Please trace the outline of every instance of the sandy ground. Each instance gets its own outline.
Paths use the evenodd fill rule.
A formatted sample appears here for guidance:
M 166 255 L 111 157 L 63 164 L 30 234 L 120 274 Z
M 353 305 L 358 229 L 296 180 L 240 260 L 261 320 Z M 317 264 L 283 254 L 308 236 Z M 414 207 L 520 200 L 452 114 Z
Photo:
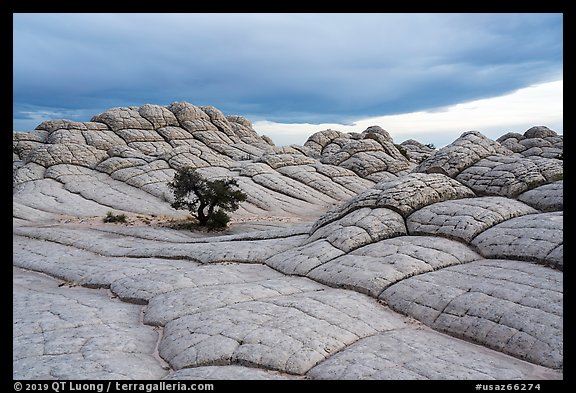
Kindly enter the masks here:
M 193 233 L 202 236 L 212 236 L 238 234 L 275 228 L 281 228 L 299 224 L 303 225 L 313 223 L 317 217 L 285 216 L 274 216 L 270 215 L 258 216 L 233 216 L 227 228 L 223 230 L 211 230 L 196 226 L 191 228 L 190 224 L 194 222 L 193 216 L 187 215 L 176 216 L 160 215 L 151 215 L 128 213 L 124 213 L 126 217 L 126 222 L 110 223 L 105 223 L 102 216 L 60 216 L 57 220 L 58 225 L 68 225 L 92 227 L 111 226 L 141 227 L 160 228 L 167 228 L 176 229 Z
M 114 223 L 108 223 L 110 224 L 130 226 L 172 227 L 177 227 L 194 221 L 193 217 L 189 215 L 183 216 L 151 215 L 124 213 L 126 217 L 126 222 Z M 315 217 L 307 219 L 296 216 L 247 216 L 243 217 L 232 217 L 229 224 L 231 226 L 242 224 L 266 223 L 275 224 L 295 224 L 315 221 Z M 85 216 L 81 217 L 73 216 L 66 216 L 62 215 L 56 222 L 63 224 L 73 223 L 74 224 L 84 224 L 88 226 L 104 224 L 102 216 Z

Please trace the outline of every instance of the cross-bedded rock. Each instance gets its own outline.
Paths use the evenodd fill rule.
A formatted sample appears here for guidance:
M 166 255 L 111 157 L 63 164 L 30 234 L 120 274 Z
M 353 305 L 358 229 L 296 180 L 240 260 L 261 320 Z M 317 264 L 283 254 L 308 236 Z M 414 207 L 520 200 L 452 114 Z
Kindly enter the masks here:
M 403 173 L 409 171 L 414 165 L 401 152 L 393 142 L 388 132 L 377 126 L 371 126 L 359 135 L 346 134 L 332 130 L 321 131 L 311 136 L 304 145 L 319 154 L 323 163 L 335 165 L 352 170 L 360 176 L 370 180 L 376 181 L 391 177 L 391 174 Z
M 435 150 L 432 144 L 423 144 L 413 139 L 409 139 L 396 146 L 400 152 L 408 158 L 412 163 L 419 164 L 429 157 Z
M 414 172 L 437 173 L 445 174 L 468 186 L 478 195 L 497 195 L 509 197 L 515 197 L 520 194 L 535 187 L 562 179 L 563 173 L 562 154 L 557 151 L 553 154 L 543 154 L 535 153 L 520 155 L 513 153 L 519 149 L 509 150 L 504 142 L 517 137 L 517 134 L 508 134 L 500 139 L 503 144 L 490 140 L 478 132 L 472 131 L 464 134 L 451 144 L 435 152 L 414 169 Z M 543 136 L 556 138 L 561 149 L 563 139 L 544 126 L 545 130 L 534 127 L 524 133 L 531 141 L 541 141 Z
M 527 215 L 511 219 L 494 226 L 480 234 L 470 243 L 477 248 L 481 254 L 488 258 L 501 258 L 532 261 L 549 265 L 563 271 L 563 212 L 552 212 Z
M 544 184 L 562 179 L 563 173 L 563 162 L 555 159 L 548 159 L 537 157 L 538 161 L 543 160 L 536 164 L 535 159 L 504 156 L 488 156 L 462 171 L 456 177 L 457 180 L 466 185 L 479 195 L 499 195 L 511 198 L 516 196 L 528 190 Z
M 112 108 L 100 114 L 93 117 L 91 121 L 105 124 L 110 129 L 115 132 L 126 129 L 130 129 L 153 130 L 153 124 L 141 115 L 137 107 L 121 107 L 116 108 Z
M 175 214 L 175 210 L 164 204 L 159 204 L 158 199 L 147 193 L 138 192 L 136 188 L 130 186 L 129 182 L 123 182 L 98 171 L 79 166 L 64 164 L 51 166 L 46 172 L 44 176 L 57 181 L 62 184 L 64 189 L 74 194 L 77 194 L 88 200 L 91 200 L 104 206 L 108 205 L 120 210 L 127 211 L 133 211 L 146 214 Z
M 33 279 L 35 273 L 14 272 L 15 298 L 13 313 L 23 333 L 14 337 L 14 377 L 80 378 L 335 379 L 553 379 L 562 378 L 563 154 L 562 136 L 544 127 L 534 127 L 522 134 L 507 134 L 495 142 L 475 131 L 465 133 L 453 143 L 438 150 L 412 140 L 396 145 L 388 132 L 375 125 L 358 134 L 327 130 L 312 135 L 304 146 L 275 146 L 271 139 L 257 134 L 248 120 L 240 116 L 226 116 L 215 107 L 176 102 L 168 106 L 149 105 L 111 109 L 85 122 L 53 120 L 40 124 L 34 132 L 13 134 L 13 265 L 66 280 L 57 290 L 46 278 Z M 172 196 L 167 186 L 176 171 L 186 166 L 196 168 L 202 176 L 212 179 L 233 178 L 249 197 L 235 214 L 230 228 L 224 233 L 193 232 L 167 227 L 172 220 L 184 222 L 186 215 L 171 208 Z M 109 212 L 128 215 L 126 225 L 104 224 L 101 219 Z M 60 326 L 43 336 L 35 332 L 38 317 Z M 165 361 L 153 354 L 159 332 L 164 334 L 158 348 Z M 75 322 L 74 312 L 85 309 L 91 316 Z M 141 352 L 134 352 L 131 343 L 142 340 Z M 51 352 L 36 355 L 41 347 Z
M 405 329 L 386 332 L 362 339 L 310 370 L 307 375 L 314 379 L 373 380 L 496 380 L 559 379 L 560 375 L 543 367 L 533 366 L 504 355 L 497 357 L 480 346 L 472 347 L 459 340 L 429 330 Z
M 395 211 L 385 208 L 375 208 L 373 209 L 365 207 L 351 212 L 340 219 L 329 223 L 317 229 L 312 233 L 307 242 L 310 243 L 320 239 L 324 239 L 338 249 L 348 253 L 364 245 L 388 238 L 399 236 L 406 235 L 406 227 L 403 217 Z
M 20 269 L 14 269 L 13 282 L 13 378 L 18 379 L 104 379 L 160 379 L 167 373 L 154 356 L 158 334 L 153 328 L 139 324 L 140 307 L 113 300 L 108 294 L 84 288 L 67 288 L 67 283 L 61 283 L 48 277 L 26 272 Z
M 357 191 L 367 188 L 374 183 L 361 179 L 353 174 L 338 170 L 331 172 L 327 165 L 315 164 L 311 165 L 289 165 L 277 169 L 278 172 L 297 181 L 306 185 L 335 200 L 345 200 L 356 195 Z
M 352 289 L 376 297 L 387 287 L 406 278 L 452 265 L 470 262 L 482 257 L 463 244 L 451 240 L 421 236 L 402 236 L 373 243 L 332 259 L 324 263 L 319 264 L 307 273 L 306 276 L 331 286 Z
M 262 367 L 294 374 L 304 374 L 312 367 L 333 353 L 361 338 L 378 332 L 400 328 L 404 325 L 403 320 L 356 292 L 326 290 L 240 303 L 209 311 L 201 312 L 179 318 L 166 325 L 159 352 L 175 368 L 211 365 L 226 365 L 234 363 Z
M 23 182 L 14 189 L 13 198 L 21 205 L 43 212 L 57 215 L 90 216 L 104 216 L 108 211 L 112 210 L 110 206 L 104 206 L 83 196 L 73 193 L 65 189 L 63 184 L 52 179 L 46 178 L 34 179 Z M 21 217 L 31 222 L 35 222 L 35 215 Z
M 563 149 L 563 138 L 554 131 L 544 126 L 535 126 L 526 131 L 524 134 L 512 133 L 508 133 L 497 139 L 502 145 L 514 152 L 522 154 L 524 156 L 539 156 L 547 158 L 557 158 L 562 157 Z
M 96 229 L 82 228 L 57 227 L 52 228 L 21 227 L 14 230 L 15 234 L 49 241 L 60 244 L 77 248 L 102 255 L 117 257 L 146 258 L 162 257 L 187 260 L 203 263 L 244 262 L 262 263 L 271 256 L 301 244 L 304 239 L 303 236 L 288 235 L 284 237 L 256 240 L 252 239 L 245 241 L 238 239 L 216 242 L 166 242 L 161 239 L 139 238 L 136 233 L 131 236 L 120 236 Z
M 265 261 L 267 265 L 285 274 L 306 275 L 313 269 L 339 256 L 344 255 L 343 251 L 335 247 L 326 240 L 317 240 L 317 241 L 289 249 L 281 253 L 276 254 Z
M 379 208 L 387 208 L 397 212 L 405 217 L 414 211 L 433 203 L 447 200 L 471 197 L 476 196 L 469 188 L 454 180 L 442 174 L 411 173 L 394 179 L 380 182 L 373 187 L 359 194 L 337 208 L 326 213 L 316 222 L 312 230 L 313 232 L 325 225 L 341 218 L 353 211 L 362 207 Z
M 230 365 L 228 366 L 207 366 L 182 369 L 169 374 L 163 380 L 280 380 L 295 379 L 296 377 L 286 375 L 278 372 L 243 366 Z
M 563 211 L 563 180 L 543 185 L 529 190 L 519 195 L 517 199 L 541 211 L 547 212 L 548 211 Z
M 39 146 L 28 155 L 25 162 L 32 162 L 45 167 L 49 167 L 53 165 L 62 164 L 71 164 L 93 168 L 106 157 L 106 153 L 94 147 L 87 145 L 75 143 L 62 143 L 54 145 L 51 144 Z
M 413 172 L 436 173 L 441 173 L 451 177 L 454 177 L 467 168 L 484 158 L 498 154 L 506 156 L 512 155 L 514 153 L 499 143 L 491 140 L 475 130 L 464 133 L 456 140 L 447 146 L 436 151 L 428 158 L 415 168 Z
M 162 326 L 171 321 L 187 315 L 233 305 L 233 304 L 301 293 L 324 290 L 326 288 L 313 281 L 297 277 L 283 277 L 279 275 L 274 275 L 272 271 L 268 271 L 266 276 L 262 274 L 259 281 L 222 282 L 208 286 L 193 286 L 189 285 L 180 289 L 173 289 L 153 297 L 149 303 L 143 320 L 148 324 Z M 250 269 L 239 267 L 239 272 Z M 239 274 L 238 279 L 243 276 Z M 262 268 L 262 272 L 267 271 Z M 215 269 L 206 269 L 210 271 Z
M 408 233 L 412 235 L 436 235 L 456 239 L 469 243 L 479 234 L 497 224 L 518 216 L 537 213 L 536 210 L 521 202 L 503 197 L 479 197 L 441 202 L 429 205 L 411 214 L 406 221 Z
M 176 102 L 168 106 L 146 105 L 141 107 L 113 108 L 92 118 L 91 122 L 52 121 L 44 122 L 32 133 L 14 133 L 14 176 L 13 184 L 16 188 L 26 182 L 45 178 L 44 169 L 66 164 L 86 167 L 107 174 L 113 179 L 135 188 L 131 195 L 144 192 L 160 200 L 161 210 L 169 210 L 170 193 L 165 185 L 173 176 L 175 171 L 185 166 L 197 168 L 231 168 L 243 163 L 260 162 L 269 167 L 264 173 L 258 173 L 239 183 L 250 197 L 245 209 L 254 213 L 264 210 L 294 214 L 300 207 L 302 196 L 307 201 L 305 209 L 319 212 L 350 197 L 373 184 L 352 172 L 336 175 L 338 179 L 332 179 L 333 170 L 312 157 L 313 151 L 306 147 L 292 147 L 278 148 L 261 137 L 253 130 L 250 122 L 241 116 L 224 116 L 218 109 L 208 106 L 198 107 L 185 102 Z M 320 176 L 309 176 L 310 169 L 329 178 L 321 177 L 322 182 L 316 183 Z M 128 209 L 125 202 L 116 207 L 129 211 L 142 212 L 142 209 Z M 221 176 L 237 177 L 239 172 L 223 172 Z M 67 189 L 76 187 L 64 184 Z M 143 196 L 136 199 L 147 199 Z
M 379 298 L 395 310 L 413 317 L 438 330 L 479 343 L 519 358 L 552 368 L 563 368 L 563 320 L 562 272 L 528 262 L 496 260 L 480 260 L 408 278 L 386 289 Z

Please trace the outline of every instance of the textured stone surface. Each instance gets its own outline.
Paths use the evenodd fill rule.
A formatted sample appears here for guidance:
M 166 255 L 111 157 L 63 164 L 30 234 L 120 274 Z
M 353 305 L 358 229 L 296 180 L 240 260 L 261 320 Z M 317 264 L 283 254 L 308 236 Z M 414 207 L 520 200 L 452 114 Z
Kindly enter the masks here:
M 180 368 L 209 365 L 227 365 L 233 363 L 252 365 L 302 375 L 315 365 L 329 356 L 331 352 L 336 352 L 360 338 L 382 331 L 400 328 L 404 325 L 402 319 L 356 293 L 328 289 L 323 291 L 236 304 L 179 318 L 166 324 L 160 348 L 160 354 L 175 368 Z
M 328 130 L 313 134 L 303 146 L 275 146 L 271 139 L 257 134 L 246 117 L 225 115 L 215 107 L 176 102 L 166 106 L 151 105 L 110 109 L 86 122 L 52 120 L 40 124 L 34 132 L 13 134 L 13 186 L 14 378 L 113 379 L 544 379 L 562 379 L 563 357 L 563 137 L 542 125 L 492 141 L 478 132 L 468 132 L 441 150 L 412 140 L 397 144 L 385 129 L 373 126 L 357 134 Z M 248 196 L 224 232 L 178 230 L 188 221 L 188 212 L 172 210 L 168 181 L 183 166 L 191 166 L 210 179 L 233 178 Z M 101 220 L 108 212 L 127 215 L 125 224 L 107 224 Z
M 47 213 L 80 216 L 105 216 L 106 212 L 112 210 L 110 206 L 104 206 L 92 200 L 87 199 L 82 196 L 73 193 L 65 189 L 64 185 L 52 179 L 46 178 L 37 180 L 27 181 L 14 188 L 13 193 L 13 198 L 20 204 Z M 33 215 L 29 220 L 34 221 Z
M 563 210 L 563 181 L 557 181 L 557 182 L 546 184 L 536 188 L 531 189 L 518 196 L 519 200 L 537 209 L 545 212 L 548 211 L 559 211 Z
M 209 106 L 199 107 L 183 102 L 176 102 L 168 106 L 146 105 L 140 107 L 114 108 L 93 117 L 91 122 L 52 121 L 43 123 L 32 133 L 15 133 L 13 150 L 15 159 L 13 185 L 17 186 L 30 181 L 41 180 L 45 177 L 44 170 L 60 165 L 72 165 L 89 168 L 107 174 L 112 179 L 135 189 L 122 191 L 130 194 L 125 203 L 114 201 L 110 203 L 114 208 L 139 213 L 151 213 L 149 209 L 138 208 L 140 204 L 131 203 L 131 199 L 148 199 L 144 194 L 150 194 L 156 199 L 161 213 L 169 213 L 170 192 L 164 184 L 173 177 L 174 171 L 186 166 L 197 168 L 226 168 L 235 167 L 234 171 L 222 172 L 216 176 L 238 177 L 240 186 L 250 197 L 243 209 L 253 214 L 273 211 L 277 214 L 293 214 L 303 209 L 320 213 L 371 186 L 373 182 L 363 179 L 353 172 L 339 167 L 337 171 L 306 154 L 313 153 L 308 147 L 290 148 L 276 148 L 258 135 L 253 129 L 249 121 L 239 116 L 226 117 L 217 109 Z M 261 161 L 269 169 L 264 173 L 255 173 L 242 180 L 243 164 L 249 165 L 255 161 Z M 102 182 L 107 183 L 103 176 L 96 175 Z M 87 198 L 101 200 L 92 195 Z M 306 203 L 302 207 L 302 198 Z
M 490 156 L 479 161 L 466 169 L 459 174 L 456 179 L 470 188 L 479 195 L 497 195 L 509 197 L 514 197 L 521 193 L 546 183 L 562 179 L 563 173 L 562 161 L 553 159 L 540 159 L 545 161 L 538 165 L 532 159 L 521 159 L 504 156 Z
M 329 171 L 322 171 L 322 168 L 314 165 L 304 165 L 292 166 L 288 165 L 278 169 L 278 172 L 310 187 L 318 191 L 323 195 L 328 196 L 335 200 L 343 200 L 348 199 L 356 195 L 355 190 L 368 188 L 373 183 L 369 182 L 362 183 L 359 178 L 350 173 L 337 173 L 331 176 L 326 173 Z
M 537 156 L 548 158 L 558 158 L 562 157 L 563 147 L 563 138 L 554 131 L 544 126 L 535 126 L 526 131 L 524 134 L 512 133 L 507 133 L 496 140 L 505 147 L 526 157 Z
M 361 177 L 377 181 L 383 178 L 390 177 L 386 173 L 396 174 L 410 170 L 414 165 L 398 149 L 394 144 L 388 132 L 377 126 L 368 128 L 355 139 L 349 135 L 332 130 L 321 131 L 311 136 L 304 145 L 308 147 L 319 154 L 323 163 L 335 165 L 352 170 Z
M 243 262 L 261 263 L 271 256 L 302 243 L 302 236 L 291 236 L 284 238 L 242 241 L 196 243 L 192 242 L 167 242 L 159 238 L 154 239 L 131 236 L 116 236 L 108 232 L 90 228 L 77 228 L 66 226 L 52 228 L 21 227 L 14 230 L 15 234 L 49 241 L 59 244 L 70 246 L 102 255 L 118 257 L 125 256 L 133 258 L 167 258 L 187 260 L 204 263 Z
M 408 231 L 411 235 L 431 235 L 442 236 L 468 242 L 472 241 L 477 235 L 497 224 L 518 216 L 537 213 L 537 211 L 521 202 L 501 197 L 482 197 L 478 198 L 455 200 L 436 203 L 425 207 L 411 214 L 406 220 Z
M 326 213 L 314 224 L 313 231 L 320 227 L 338 219 L 355 210 L 363 207 L 380 208 L 387 208 L 397 212 L 405 217 L 414 211 L 430 204 L 447 200 L 471 197 L 475 196 L 471 190 L 460 183 L 442 174 L 431 174 L 413 173 L 391 180 L 379 182 L 373 187 L 359 194 L 337 208 Z
M 64 143 L 53 145 L 40 145 L 27 155 L 26 161 L 35 163 L 42 166 L 47 167 L 59 164 L 73 164 L 93 168 L 106 157 L 106 153 L 92 146 L 75 143 Z
M 307 276 L 313 279 L 331 286 L 349 288 L 376 297 L 386 288 L 394 283 L 415 275 L 456 264 L 465 263 L 482 258 L 479 255 L 460 243 L 449 240 L 423 236 L 417 237 L 403 236 L 397 238 L 389 239 L 368 245 L 319 265 L 310 271 Z
M 482 255 L 489 258 L 501 258 L 533 261 L 549 265 L 561 270 L 563 269 L 563 212 L 554 212 L 529 215 L 508 220 L 489 229 L 477 236 L 472 242 Z
M 115 132 L 120 130 L 131 129 L 152 130 L 153 126 L 152 123 L 140 115 L 137 107 L 129 107 L 127 108 L 112 108 L 104 112 L 93 117 L 90 121 L 94 122 L 103 123 Z
M 230 365 L 228 366 L 208 366 L 182 369 L 174 372 L 162 379 L 166 380 L 277 380 L 296 379 L 294 377 L 277 372 L 242 366 Z
M 412 277 L 390 287 L 382 293 L 381 299 L 398 312 L 412 316 L 435 329 L 476 342 L 499 351 L 548 367 L 561 368 L 563 363 L 563 298 L 561 290 L 563 283 L 562 273 L 549 268 L 525 262 L 500 260 L 480 260 Z
M 339 256 L 344 255 L 344 252 L 330 244 L 327 240 L 317 240 L 317 241 L 301 246 L 289 249 L 281 253 L 275 255 L 264 261 L 267 265 L 283 273 L 287 274 L 306 275 L 313 269 Z
M 426 145 L 412 139 L 403 142 L 399 145 L 395 146 L 402 152 L 402 148 L 404 150 L 405 154 L 410 161 L 416 164 L 419 164 L 432 155 L 435 149 L 432 145 Z
M 414 169 L 415 172 L 436 173 L 441 173 L 453 177 L 482 159 L 496 154 L 508 156 L 513 152 L 494 141 L 493 141 L 476 131 L 470 131 L 462 134 L 461 137 L 449 145 L 438 150 Z
M 52 166 L 46 171 L 44 176 L 55 180 L 63 184 L 63 188 L 73 194 L 79 195 L 87 200 L 93 201 L 104 206 L 114 206 L 115 209 L 147 214 L 176 214 L 176 211 L 166 204 L 162 204 L 158 203 L 158 199 L 147 193 L 143 193 L 121 181 L 94 170 L 73 165 L 62 164 Z
M 109 293 L 68 286 L 43 275 L 13 268 L 13 351 L 14 379 L 141 379 L 158 379 L 166 375 L 166 371 L 154 355 L 158 334 L 153 328 L 139 324 L 141 307 L 120 302 L 111 298 Z
M 167 323 L 183 316 L 213 309 L 230 306 L 236 303 L 259 300 L 299 293 L 324 290 L 326 288 L 308 279 L 294 277 L 284 278 L 267 271 L 267 275 L 260 274 L 261 281 L 251 281 L 225 282 L 207 286 L 193 286 L 189 284 L 181 289 L 176 289 L 172 286 L 172 290 L 153 297 L 146 310 L 144 320 L 147 324 L 163 326 Z M 201 272 L 199 269 L 195 269 L 195 273 Z M 242 274 L 245 270 L 239 270 Z M 263 268 L 261 273 L 266 272 Z
M 320 239 L 325 239 L 333 246 L 347 253 L 367 244 L 381 240 L 406 234 L 406 229 L 403 217 L 399 214 L 392 210 L 384 208 L 378 208 L 374 209 L 366 208 L 363 208 L 353 211 L 340 219 L 315 230 L 306 242 L 310 243 Z
M 560 375 L 541 367 L 530 365 L 505 356 L 496 357 L 481 347 L 472 347 L 461 341 L 429 330 L 406 329 L 387 332 L 362 339 L 309 371 L 308 376 L 315 379 L 378 380 L 495 380 L 559 379 Z

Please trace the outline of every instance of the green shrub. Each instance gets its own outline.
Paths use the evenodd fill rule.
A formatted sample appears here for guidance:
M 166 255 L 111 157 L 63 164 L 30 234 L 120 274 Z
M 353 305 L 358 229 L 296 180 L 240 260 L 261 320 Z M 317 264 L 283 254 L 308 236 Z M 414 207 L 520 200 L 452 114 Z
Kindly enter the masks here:
M 226 228 L 231 219 L 227 213 L 222 210 L 218 210 L 213 213 L 208 221 L 206 226 L 211 229 L 221 229 Z
M 127 217 L 125 214 L 121 214 L 115 215 L 111 212 L 109 211 L 105 217 L 103 218 L 103 222 L 106 223 L 126 223 L 127 221 Z

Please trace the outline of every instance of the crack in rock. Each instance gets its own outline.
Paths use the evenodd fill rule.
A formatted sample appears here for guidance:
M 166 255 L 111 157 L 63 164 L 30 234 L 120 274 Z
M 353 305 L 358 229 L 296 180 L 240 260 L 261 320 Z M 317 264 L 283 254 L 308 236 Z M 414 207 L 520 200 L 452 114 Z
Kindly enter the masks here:
M 329 129 L 313 134 L 303 146 L 275 146 L 270 138 L 258 135 L 248 118 L 225 115 L 215 107 L 176 102 L 166 106 L 149 105 L 109 109 L 86 122 L 50 119 L 28 133 L 13 132 L 13 186 L 14 378 L 65 379 L 171 379 L 194 378 L 235 379 L 445 379 L 562 379 L 563 355 L 563 137 L 545 126 L 532 127 L 523 134 L 509 133 L 494 141 L 473 130 L 439 150 L 412 140 L 396 144 L 388 132 L 376 125 L 352 134 Z M 185 220 L 187 215 L 170 207 L 173 197 L 167 184 L 183 166 L 191 166 L 208 179 L 232 178 L 247 196 L 225 233 L 188 232 L 161 226 L 161 220 Z M 129 216 L 125 225 L 104 224 L 101 219 L 109 212 Z M 43 272 L 62 281 L 27 272 L 17 268 Z

